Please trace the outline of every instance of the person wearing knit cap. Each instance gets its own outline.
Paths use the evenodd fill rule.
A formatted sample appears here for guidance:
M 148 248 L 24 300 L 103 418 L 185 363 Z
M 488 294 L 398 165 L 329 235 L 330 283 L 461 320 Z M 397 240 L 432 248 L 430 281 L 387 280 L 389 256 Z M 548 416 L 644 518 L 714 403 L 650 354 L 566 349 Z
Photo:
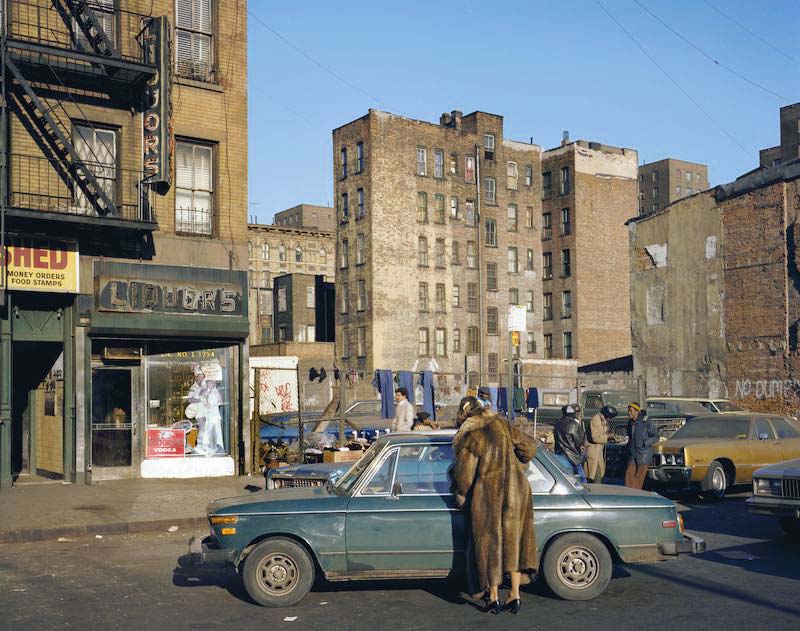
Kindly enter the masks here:
M 625 474 L 625 486 L 637 489 L 642 489 L 653 454 L 653 447 L 659 440 L 659 435 L 657 429 L 638 403 L 632 401 L 628 406 L 628 462 Z
M 568 471 L 572 471 L 581 482 L 586 483 L 586 478 L 582 464 L 584 459 L 583 447 L 585 440 L 585 433 L 582 420 L 576 419 L 574 406 L 570 404 L 563 408 L 563 416 L 556 424 L 553 431 L 554 441 L 554 453 L 558 459 Z

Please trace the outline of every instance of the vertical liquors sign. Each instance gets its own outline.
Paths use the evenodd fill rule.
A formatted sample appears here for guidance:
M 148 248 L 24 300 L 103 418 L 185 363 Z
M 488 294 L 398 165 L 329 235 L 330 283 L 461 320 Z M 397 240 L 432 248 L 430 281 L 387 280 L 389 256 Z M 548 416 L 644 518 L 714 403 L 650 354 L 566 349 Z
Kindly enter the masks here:
M 169 188 L 171 183 L 173 140 L 171 120 L 171 73 L 169 35 L 169 25 L 166 17 L 162 16 L 149 19 L 143 31 L 143 42 L 145 54 L 145 62 L 156 67 L 156 74 L 147 82 L 145 87 L 143 121 L 143 156 L 144 182 L 148 184 L 162 184 Z

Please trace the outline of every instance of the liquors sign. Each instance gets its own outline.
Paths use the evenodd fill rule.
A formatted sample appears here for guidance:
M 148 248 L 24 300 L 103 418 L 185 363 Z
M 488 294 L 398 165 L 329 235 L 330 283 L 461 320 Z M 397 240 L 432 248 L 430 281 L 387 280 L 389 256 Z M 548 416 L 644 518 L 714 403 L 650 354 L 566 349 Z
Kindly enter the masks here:
M 144 280 L 101 276 L 97 281 L 97 304 L 100 311 L 205 315 L 243 316 L 243 303 L 242 288 L 237 285 L 217 283 Z
M 143 154 L 144 182 L 151 184 L 164 184 L 168 187 L 171 183 L 172 136 L 170 103 L 171 97 L 169 29 L 166 17 L 150 18 L 143 32 L 143 41 L 145 53 L 145 62 L 156 67 L 156 74 L 147 82 L 145 87 L 143 121 Z

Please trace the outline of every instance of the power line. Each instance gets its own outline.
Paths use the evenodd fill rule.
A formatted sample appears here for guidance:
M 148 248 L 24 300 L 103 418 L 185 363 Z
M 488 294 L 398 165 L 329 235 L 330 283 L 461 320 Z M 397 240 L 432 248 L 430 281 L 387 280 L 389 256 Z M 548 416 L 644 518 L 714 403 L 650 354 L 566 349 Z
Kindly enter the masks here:
M 385 106 L 387 109 L 391 109 L 389 105 L 380 99 L 371 95 L 360 88 L 325 65 L 320 62 L 290 41 L 270 26 L 248 8 L 247 13 L 276 37 L 299 53 L 315 65 L 335 78 L 348 87 L 360 93 L 370 99 Z
M 705 3 L 718 13 L 764 44 L 771 49 L 797 64 L 800 65 L 800 60 L 787 53 L 774 45 L 769 41 L 748 28 L 748 27 L 726 13 L 707 0 L 704 0 Z
M 649 9 L 638 0 L 632 0 L 636 4 L 666 28 L 675 35 L 715 64 L 748 83 L 770 94 L 791 103 L 791 99 L 775 92 L 743 75 L 722 63 L 706 52 L 687 38 L 678 32 Z
M 621 23 L 617 20 L 599 0 L 594 0 L 601 9 L 634 43 L 653 64 L 683 93 L 705 116 L 748 156 L 752 155 L 739 141 L 720 124 L 673 78 Z

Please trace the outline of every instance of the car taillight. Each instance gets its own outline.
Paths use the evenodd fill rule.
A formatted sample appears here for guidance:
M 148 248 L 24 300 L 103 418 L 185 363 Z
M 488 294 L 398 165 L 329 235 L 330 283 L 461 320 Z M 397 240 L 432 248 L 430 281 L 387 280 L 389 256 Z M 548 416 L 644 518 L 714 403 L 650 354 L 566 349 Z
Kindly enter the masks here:
M 664 520 L 666 521 L 662 521 L 662 528 L 668 528 L 666 529 L 674 528 L 678 526 L 678 521 L 676 520 Z

